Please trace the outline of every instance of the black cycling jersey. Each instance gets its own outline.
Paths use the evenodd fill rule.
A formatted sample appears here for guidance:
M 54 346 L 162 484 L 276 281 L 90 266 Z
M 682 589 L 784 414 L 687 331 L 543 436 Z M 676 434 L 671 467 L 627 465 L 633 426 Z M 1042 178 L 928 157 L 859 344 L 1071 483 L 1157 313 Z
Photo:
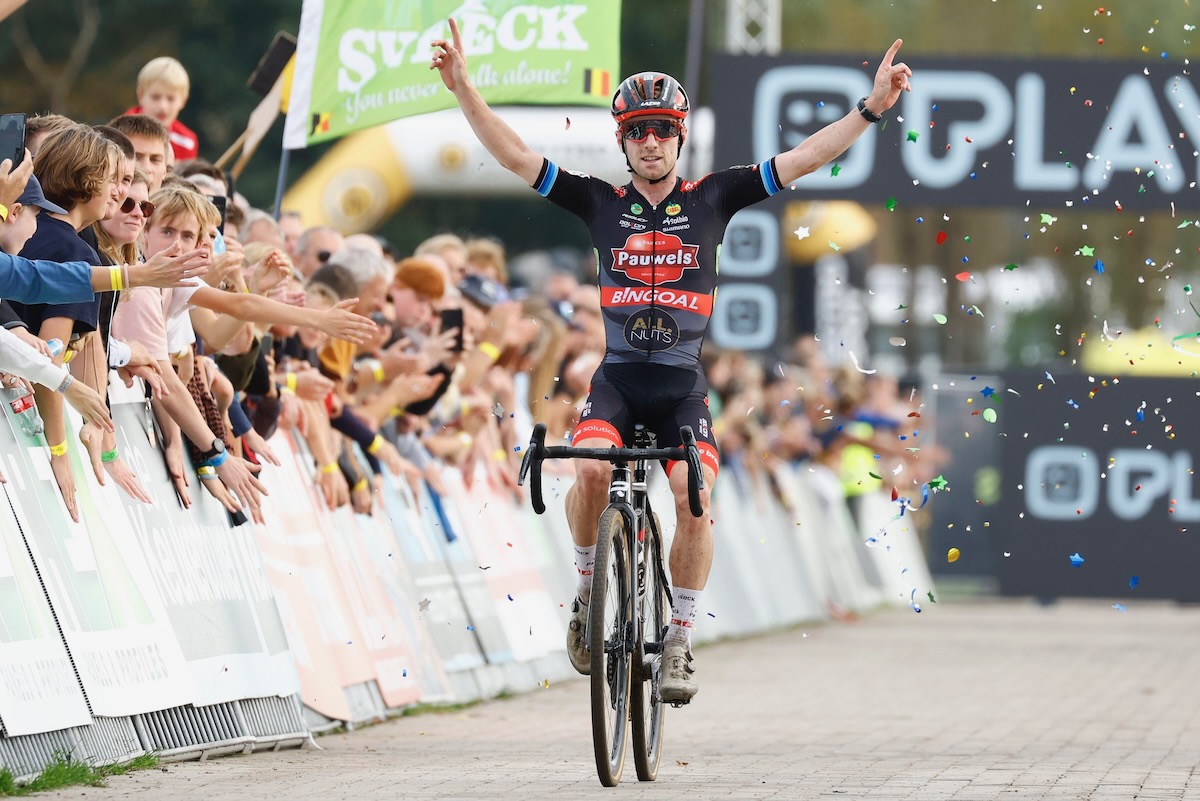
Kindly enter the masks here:
M 700 354 L 715 298 L 721 244 L 728 221 L 739 210 L 774 194 L 782 189 L 773 159 L 754 165 L 734 167 L 708 175 L 697 182 L 677 179 L 674 189 L 657 207 L 651 204 L 630 183 L 619 188 L 588 175 L 565 171 L 546 159 L 534 188 L 543 196 L 581 218 L 589 227 L 597 260 L 606 338 L 606 362 L 672 365 L 700 370 Z

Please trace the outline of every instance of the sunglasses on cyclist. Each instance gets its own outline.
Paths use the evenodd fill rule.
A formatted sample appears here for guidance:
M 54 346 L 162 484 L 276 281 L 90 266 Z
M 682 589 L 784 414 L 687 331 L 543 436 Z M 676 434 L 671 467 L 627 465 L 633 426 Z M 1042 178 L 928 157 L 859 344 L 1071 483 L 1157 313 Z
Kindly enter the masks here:
M 127 197 L 123 202 L 120 208 L 121 213 L 130 214 L 136 206 L 140 206 L 141 212 L 144 218 L 149 219 L 152 215 L 155 209 L 155 205 L 148 200 L 138 201 L 131 197 Z
M 658 140 L 670 139 L 679 136 L 681 132 L 681 126 L 678 121 L 663 119 L 653 119 L 633 122 L 623 125 L 621 129 L 622 138 L 627 141 L 640 142 L 645 141 L 652 132 Z

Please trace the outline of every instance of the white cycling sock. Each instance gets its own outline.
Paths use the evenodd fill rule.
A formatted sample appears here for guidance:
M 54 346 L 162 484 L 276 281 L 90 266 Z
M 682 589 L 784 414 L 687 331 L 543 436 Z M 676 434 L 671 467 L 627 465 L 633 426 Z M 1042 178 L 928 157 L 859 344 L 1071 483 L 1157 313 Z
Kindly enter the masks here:
M 578 578 L 577 593 L 580 598 L 585 604 L 589 602 L 596 550 L 596 546 L 584 547 L 575 545 L 575 564 Z
M 698 603 L 702 590 L 696 590 L 676 586 L 672 586 L 671 592 L 672 604 L 672 613 L 665 640 L 666 643 L 681 643 L 690 647 L 690 635 L 694 627 L 698 608 Z

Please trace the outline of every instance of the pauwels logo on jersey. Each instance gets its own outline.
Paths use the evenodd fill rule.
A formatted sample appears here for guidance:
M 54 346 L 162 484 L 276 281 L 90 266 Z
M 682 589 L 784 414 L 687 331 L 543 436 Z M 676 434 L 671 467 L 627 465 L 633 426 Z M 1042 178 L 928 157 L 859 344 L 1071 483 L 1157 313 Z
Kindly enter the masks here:
M 648 285 L 676 282 L 682 278 L 685 270 L 700 268 L 697 257 L 699 246 L 686 244 L 677 235 L 655 231 L 630 235 L 622 248 L 612 248 L 613 260 L 612 269 L 626 273 L 629 278 Z

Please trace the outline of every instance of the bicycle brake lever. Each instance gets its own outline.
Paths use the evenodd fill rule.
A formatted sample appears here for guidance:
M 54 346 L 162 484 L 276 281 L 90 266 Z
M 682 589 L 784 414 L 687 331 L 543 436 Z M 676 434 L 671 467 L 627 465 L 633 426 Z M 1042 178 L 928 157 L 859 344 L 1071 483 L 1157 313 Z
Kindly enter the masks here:
M 530 487 L 531 503 L 536 513 L 540 515 L 545 512 L 545 506 L 542 494 L 541 468 L 545 450 L 544 445 L 546 428 L 544 424 L 539 423 L 535 425 L 529 446 L 523 458 L 518 480 L 518 486 L 523 486 L 526 475 L 531 475 Z
M 702 472 L 699 452 L 695 436 L 690 426 L 683 426 L 680 430 L 681 439 L 683 443 L 688 463 L 688 486 L 689 508 L 692 515 L 698 518 L 703 517 L 704 512 L 700 494 L 705 485 Z

